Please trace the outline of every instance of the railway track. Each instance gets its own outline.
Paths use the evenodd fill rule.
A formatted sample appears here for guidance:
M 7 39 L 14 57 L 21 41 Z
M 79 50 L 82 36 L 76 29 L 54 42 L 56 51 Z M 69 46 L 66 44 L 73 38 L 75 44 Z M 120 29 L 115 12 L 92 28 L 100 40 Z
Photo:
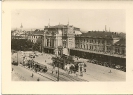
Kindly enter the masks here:
M 82 79 L 81 79 L 77 77 L 72 76 L 64 73 L 60 72 L 60 75 L 70 78 L 72 81 L 87 81 Z

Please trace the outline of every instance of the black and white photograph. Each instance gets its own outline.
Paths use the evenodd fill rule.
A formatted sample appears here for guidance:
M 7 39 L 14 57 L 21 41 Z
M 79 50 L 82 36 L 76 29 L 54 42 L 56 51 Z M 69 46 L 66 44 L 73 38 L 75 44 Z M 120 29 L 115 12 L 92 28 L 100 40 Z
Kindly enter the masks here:
M 11 81 L 38 81 L 69 82 L 78 82 L 76 81 L 83 82 L 111 82 L 109 81 L 117 82 L 126 81 L 126 11 L 123 9 L 15 9 L 11 11 Z

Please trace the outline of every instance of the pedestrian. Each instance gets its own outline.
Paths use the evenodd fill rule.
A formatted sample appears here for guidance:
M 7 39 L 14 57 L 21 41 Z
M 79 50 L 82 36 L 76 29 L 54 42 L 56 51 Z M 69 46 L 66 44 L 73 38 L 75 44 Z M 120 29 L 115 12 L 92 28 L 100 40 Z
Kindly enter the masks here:
M 78 76 L 78 72 L 76 70 L 76 78 Z
M 52 70 L 52 75 L 53 73 L 53 68 Z
M 14 70 L 12 67 L 12 72 Z
M 37 80 L 38 81 L 40 81 L 39 77 Z
M 109 72 L 110 73 L 112 73 L 111 69 Z
M 52 70 L 52 74 L 53 74 L 55 67 L 53 66 Z
M 84 68 L 84 72 L 86 72 L 86 68 Z
M 58 73 L 56 69 L 56 75 Z
M 33 72 L 31 77 L 33 78 L 34 74 L 33 76 Z

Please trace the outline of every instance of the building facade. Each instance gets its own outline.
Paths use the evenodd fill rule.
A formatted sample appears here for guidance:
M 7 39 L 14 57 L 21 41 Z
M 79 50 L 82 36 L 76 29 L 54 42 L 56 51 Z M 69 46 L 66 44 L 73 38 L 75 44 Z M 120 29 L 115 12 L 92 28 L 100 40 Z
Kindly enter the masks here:
M 75 48 L 75 35 L 77 32 L 78 30 L 80 33 L 80 28 L 77 28 L 73 26 L 68 24 L 69 25 L 64 25 L 58 24 L 60 25 L 52 26 L 45 26 L 44 31 L 45 31 L 44 34 L 44 51 L 47 52 L 51 53 L 55 54 L 54 53 L 58 55 L 59 51 L 58 53 L 58 47 L 62 47 L 63 53 L 64 54 L 69 55 L 69 50 L 73 48 Z
M 119 35 L 116 34 L 112 32 L 98 31 L 89 31 L 88 33 L 84 33 L 80 35 L 75 36 L 75 46 L 76 44 L 75 48 L 78 49 L 84 50 L 92 52 L 103 53 L 107 54 L 111 54 L 115 53 L 113 51 L 113 45 L 119 41 L 120 40 Z
M 126 40 L 123 38 L 121 39 L 113 45 L 113 48 L 114 54 L 126 56 Z
M 29 35 L 28 33 L 28 40 L 30 40 L 33 44 L 32 49 L 33 51 L 33 47 L 37 45 L 39 47 L 39 51 L 43 52 L 41 51 L 43 51 L 44 37 L 44 30 L 35 29 L 37 30 L 33 31 L 28 31 Z
M 31 33 L 29 30 L 28 39 L 29 40 L 33 43 L 34 43 L 34 44 L 39 42 L 39 43 L 43 41 L 44 31 L 45 30 L 41 30 L 37 29 L 35 31 L 31 31 Z M 42 44 L 43 44 L 43 43 L 42 42 Z
M 86 58 L 92 60 L 97 60 L 98 63 L 102 63 L 104 62 L 109 63 L 105 65 L 108 66 L 108 64 L 112 64 L 113 66 L 120 65 L 125 68 L 126 66 L 126 49 L 125 40 L 121 38 L 119 34 L 115 32 L 96 31 L 88 31 L 87 33 L 83 33 L 80 35 L 75 36 L 75 49 L 71 49 L 70 52 L 71 55 L 77 56 L 82 58 Z

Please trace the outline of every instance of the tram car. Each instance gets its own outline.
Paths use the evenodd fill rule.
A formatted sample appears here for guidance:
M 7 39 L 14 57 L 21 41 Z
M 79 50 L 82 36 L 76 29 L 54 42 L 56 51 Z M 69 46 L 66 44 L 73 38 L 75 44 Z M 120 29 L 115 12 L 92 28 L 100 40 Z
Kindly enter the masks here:
M 48 69 L 46 65 L 38 63 L 39 62 L 35 62 L 34 68 L 36 72 L 44 72 L 44 73 L 48 71 Z

